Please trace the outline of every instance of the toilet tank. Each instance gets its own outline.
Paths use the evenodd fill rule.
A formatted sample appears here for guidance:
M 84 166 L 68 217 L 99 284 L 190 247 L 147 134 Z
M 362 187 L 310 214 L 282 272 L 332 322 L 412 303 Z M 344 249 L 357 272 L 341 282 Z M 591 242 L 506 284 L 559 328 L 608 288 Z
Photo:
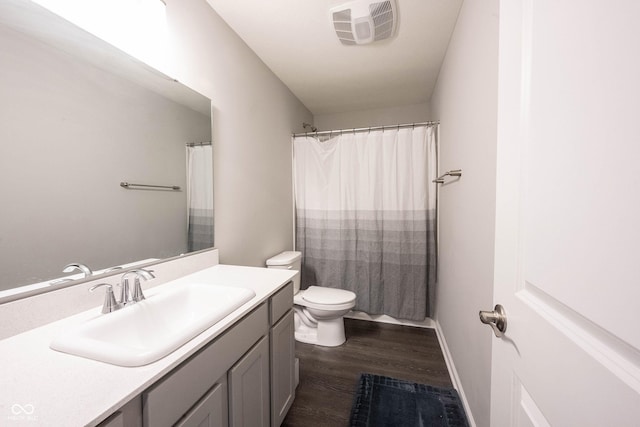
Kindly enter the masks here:
M 295 251 L 285 251 L 268 259 L 266 262 L 267 268 L 286 269 L 300 271 L 301 269 L 301 252 Z M 300 273 L 293 278 L 294 294 L 296 294 L 300 289 Z

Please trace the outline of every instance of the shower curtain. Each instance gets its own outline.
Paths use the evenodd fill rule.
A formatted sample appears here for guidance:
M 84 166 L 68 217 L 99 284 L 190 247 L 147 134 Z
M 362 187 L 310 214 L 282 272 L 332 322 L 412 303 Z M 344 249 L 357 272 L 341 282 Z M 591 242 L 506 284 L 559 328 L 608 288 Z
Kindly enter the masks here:
M 188 223 L 187 228 L 188 252 L 213 247 L 214 241 L 213 216 L 213 192 L 212 145 L 205 145 L 187 146 L 187 187 Z
M 436 187 L 432 180 L 436 178 L 436 150 L 437 126 L 415 126 L 417 127 L 342 134 L 322 142 L 311 136 L 294 137 L 294 175 L 296 214 L 296 249 L 302 252 L 302 289 L 314 285 L 352 290 L 357 296 L 355 309 L 372 314 L 385 314 L 402 319 L 421 320 L 430 315 L 430 297 L 436 277 L 436 245 L 435 241 Z

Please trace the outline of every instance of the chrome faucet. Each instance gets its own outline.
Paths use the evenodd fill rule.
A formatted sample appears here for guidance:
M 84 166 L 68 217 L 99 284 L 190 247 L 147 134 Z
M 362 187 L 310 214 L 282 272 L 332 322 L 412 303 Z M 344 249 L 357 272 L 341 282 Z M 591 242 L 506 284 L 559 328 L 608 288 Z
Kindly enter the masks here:
M 156 277 L 152 274 L 152 270 L 141 269 L 129 270 L 123 274 L 121 280 L 121 291 L 119 305 L 124 306 L 141 301 L 145 299 L 140 283 L 140 279 L 149 280 Z M 135 273 L 133 293 L 130 289 L 128 275 Z
M 121 308 L 121 306 L 116 302 L 111 285 L 106 283 L 100 283 L 90 288 L 89 291 L 91 292 L 95 291 L 98 287 L 106 287 L 106 291 L 105 298 L 101 313 L 106 314 Z
M 70 273 L 76 270 L 82 271 L 84 279 L 85 278 L 90 276 L 94 274 L 93 273 L 91 269 L 87 266 L 85 264 L 77 263 L 71 263 L 67 265 L 66 265 L 63 270 L 64 273 Z

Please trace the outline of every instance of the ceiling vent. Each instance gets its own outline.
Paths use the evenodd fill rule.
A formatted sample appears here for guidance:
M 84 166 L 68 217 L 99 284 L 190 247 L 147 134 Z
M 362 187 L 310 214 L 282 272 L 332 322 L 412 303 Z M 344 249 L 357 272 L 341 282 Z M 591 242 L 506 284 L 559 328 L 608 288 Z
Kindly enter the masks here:
M 339 39 L 344 45 L 355 45 L 366 44 L 381 40 L 387 39 L 395 34 L 397 21 L 397 9 L 395 0 L 388 0 L 384 1 L 374 0 L 355 0 L 330 9 L 333 21 L 334 28 Z

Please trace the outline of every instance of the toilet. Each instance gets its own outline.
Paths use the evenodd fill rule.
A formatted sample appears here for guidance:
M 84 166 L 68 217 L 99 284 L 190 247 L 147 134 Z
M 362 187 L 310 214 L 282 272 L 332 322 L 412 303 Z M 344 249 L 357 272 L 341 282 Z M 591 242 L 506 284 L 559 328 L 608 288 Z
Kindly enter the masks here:
M 300 290 L 300 274 L 293 279 L 294 291 L 294 307 L 295 339 L 300 342 L 308 343 L 322 346 L 333 347 L 341 345 L 346 341 L 343 316 L 355 306 L 356 294 L 350 291 L 316 286 L 311 286 L 305 290 Z M 285 251 L 267 260 L 267 268 L 291 269 L 301 271 L 301 253 L 296 251 Z

